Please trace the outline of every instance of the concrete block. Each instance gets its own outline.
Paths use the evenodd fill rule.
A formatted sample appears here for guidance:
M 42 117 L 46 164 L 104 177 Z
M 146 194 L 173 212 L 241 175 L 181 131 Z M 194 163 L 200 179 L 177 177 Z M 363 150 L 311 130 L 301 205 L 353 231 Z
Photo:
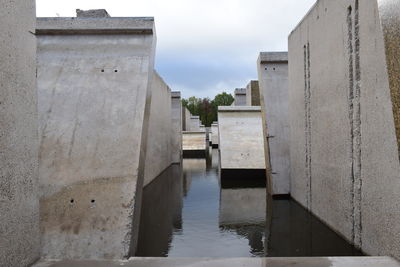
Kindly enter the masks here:
M 288 112 L 289 109 L 288 104 L 289 100 L 288 95 L 288 52 L 264 52 L 260 54 L 257 65 L 258 71 L 263 119 L 265 143 L 265 150 L 269 152 L 269 159 L 267 156 L 267 166 L 270 165 L 271 171 L 271 194 L 275 195 L 290 194 L 290 160 L 289 137 L 290 133 L 289 129 Z
M 398 108 L 396 95 L 399 91 L 399 57 L 400 1 L 319 0 L 289 37 L 289 101 L 291 181 L 291 193 L 293 197 L 347 239 L 369 255 L 392 255 L 400 259 L 400 207 L 400 169 L 398 143 L 396 132 Z
M 76 9 L 76 15 L 77 17 L 86 18 L 97 18 L 104 17 L 102 18 L 111 17 L 105 9 L 101 9 L 85 10 Z
M 246 88 L 237 88 L 236 90 L 235 88 L 234 95 L 235 100 L 234 102 L 234 106 L 246 106 Z
M 171 109 L 172 115 L 172 152 L 171 150 L 172 156 L 172 162 L 175 163 L 180 163 L 182 159 L 182 112 L 181 93 L 179 92 L 172 92 L 171 105 L 172 111 Z
M 190 120 L 191 116 L 190 112 L 186 107 L 182 107 L 182 131 L 190 131 Z
M 36 66 L 36 39 L 34 34 L 35 28 L 35 0 L 19 1 L 0 0 L 0 123 L 0 266 L 28 266 L 39 258 L 40 254 L 39 209 L 38 180 L 38 136 L 37 132 L 38 122 L 37 115 Z
M 218 122 L 214 122 L 211 126 L 212 135 L 211 136 L 212 147 L 214 148 L 218 148 L 219 142 L 219 135 Z
M 249 106 L 260 106 L 260 98 L 259 81 L 253 80 L 246 86 L 246 105 Z
M 171 90 L 168 86 L 158 74 L 156 71 L 153 72 L 151 84 L 151 100 L 150 111 L 146 152 L 144 186 L 148 185 L 151 182 L 172 164 L 172 141 L 175 136 L 173 135 Z
M 183 132 L 182 135 L 182 141 L 183 157 L 185 158 L 198 157 L 202 158 L 206 156 L 206 137 L 205 132 L 199 131 L 195 132 Z
M 233 170 L 238 175 L 240 170 L 246 171 L 253 176 L 265 177 L 265 172 L 266 168 L 264 155 L 263 138 L 263 131 L 261 113 L 261 107 L 249 107 L 245 106 L 239 107 L 234 106 L 226 107 L 220 106 L 218 110 L 220 162 L 221 170 L 221 175 L 229 170 Z
M 191 115 L 190 118 L 190 123 L 189 130 L 186 131 L 201 131 L 201 127 L 200 129 L 201 123 L 200 118 L 199 116 L 195 116 Z
M 149 18 L 39 18 L 37 22 L 38 48 L 38 82 L 40 134 L 39 172 L 40 176 L 41 209 L 42 253 L 43 258 L 72 259 L 119 259 L 134 255 L 136 247 L 146 153 L 154 65 L 155 41 L 154 20 Z

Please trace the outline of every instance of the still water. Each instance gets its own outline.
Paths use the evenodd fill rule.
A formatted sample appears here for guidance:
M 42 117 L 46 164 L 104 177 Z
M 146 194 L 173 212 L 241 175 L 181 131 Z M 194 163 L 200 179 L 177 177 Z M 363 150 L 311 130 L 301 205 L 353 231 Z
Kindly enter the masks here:
M 218 150 L 212 149 L 206 159 L 184 159 L 182 165 L 173 165 L 144 189 L 137 256 L 152 257 L 248 257 L 329 256 L 350 256 L 362 254 L 291 199 L 267 200 L 265 182 L 246 177 L 242 180 L 233 180 L 226 177 L 221 181 L 219 177 L 218 164 Z

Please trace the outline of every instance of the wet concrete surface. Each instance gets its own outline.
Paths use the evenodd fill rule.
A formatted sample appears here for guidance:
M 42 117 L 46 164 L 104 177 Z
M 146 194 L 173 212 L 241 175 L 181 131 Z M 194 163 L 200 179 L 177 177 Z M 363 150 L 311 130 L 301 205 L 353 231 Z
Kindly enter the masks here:
M 356 249 L 319 220 L 290 198 L 286 199 L 267 199 L 265 181 L 244 177 L 240 179 L 230 179 L 226 177 L 221 181 L 219 174 L 218 150 L 212 149 L 206 159 L 184 159 L 181 167 L 174 165 L 174 170 L 167 170 L 158 178 L 144 189 L 139 241 L 137 256 L 146 257 L 221 257 L 229 258 L 240 257 L 283 257 L 332 256 L 362 256 L 361 252 Z

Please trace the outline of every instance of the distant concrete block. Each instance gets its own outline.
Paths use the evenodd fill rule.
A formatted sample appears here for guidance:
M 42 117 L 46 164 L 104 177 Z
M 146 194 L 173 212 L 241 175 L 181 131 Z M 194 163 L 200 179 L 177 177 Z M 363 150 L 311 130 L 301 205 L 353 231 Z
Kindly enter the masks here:
M 263 131 L 261 113 L 261 107 L 249 107 L 245 106 L 239 107 L 224 107 L 220 106 L 218 110 L 219 136 L 219 140 L 221 175 L 226 173 L 228 177 L 234 174 L 242 175 L 241 171 L 248 174 L 252 177 L 261 177 L 265 178 L 265 173 L 266 169 L 263 142 Z
M 85 10 L 76 9 L 76 16 L 82 18 L 104 18 L 111 17 L 105 9 L 101 9 Z
M 234 102 L 234 106 L 246 106 L 246 88 L 237 88 L 239 89 L 235 89 L 234 96 L 235 100 Z
M 190 120 L 190 126 L 188 131 L 201 131 L 201 127 L 200 129 L 201 123 L 200 118 L 199 116 L 195 116 L 191 115 Z
M 379 0 L 364 1 L 358 0 L 343 0 L 339 1 L 319 0 L 307 15 L 294 30 L 289 38 L 289 102 L 291 182 L 291 195 L 304 206 L 351 242 L 368 254 L 373 255 L 392 255 L 400 259 L 400 181 L 398 103 L 400 60 L 400 2 Z
M 190 131 L 190 124 L 191 124 L 190 120 L 191 116 L 190 112 L 187 108 L 182 106 L 182 131 Z
M 247 85 L 246 90 L 246 105 L 249 106 L 260 106 L 260 98 L 259 81 L 253 80 Z
M 219 142 L 219 135 L 218 122 L 214 122 L 211 126 L 211 133 L 212 131 L 211 137 L 212 147 L 214 148 L 218 148 Z
M 182 133 L 183 143 L 183 157 L 186 158 L 202 158 L 206 156 L 206 137 L 205 132 L 199 131 L 195 132 L 184 132 Z
M 41 204 L 42 256 L 46 258 L 71 259 L 122 259 L 134 254 L 136 247 L 141 197 L 141 191 L 143 186 L 151 97 L 155 50 L 154 22 L 152 18 L 39 18 L 37 22 L 38 48 L 38 82 L 40 133 L 41 141 L 39 161 Z
M 0 0 L 0 128 L 0 266 L 29 266 L 40 257 L 40 247 L 38 177 L 38 148 L 39 144 L 37 130 L 38 126 L 37 111 L 36 68 L 36 39 L 34 34 L 35 28 L 35 0 L 19 1 Z
M 288 93 L 288 52 L 261 52 L 257 64 L 260 87 L 261 103 L 263 114 L 263 119 L 265 142 L 265 148 L 267 152 L 269 148 L 269 158 L 265 164 L 271 165 L 271 183 L 272 189 L 270 193 L 274 195 L 290 194 L 290 176 L 289 129 L 288 112 L 289 108 L 288 104 L 289 100 Z
M 172 115 L 172 153 L 172 162 L 175 163 L 180 163 L 182 159 L 182 112 L 181 93 L 179 92 L 172 92 L 171 100 L 172 110 L 171 109 Z
M 145 167 L 144 186 L 146 186 L 161 174 L 166 169 L 172 164 L 173 146 L 172 141 L 177 137 L 173 135 L 172 112 L 171 90 L 161 77 L 154 70 L 151 83 L 151 100 L 148 132 L 147 141 Z

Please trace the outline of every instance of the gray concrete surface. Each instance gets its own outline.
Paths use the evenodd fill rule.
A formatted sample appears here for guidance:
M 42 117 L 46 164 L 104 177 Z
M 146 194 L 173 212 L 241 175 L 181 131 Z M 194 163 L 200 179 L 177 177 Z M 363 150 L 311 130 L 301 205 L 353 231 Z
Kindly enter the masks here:
M 36 39 L 34 34 L 35 30 L 35 0 L 20 1 L 0 0 L 0 123 L 0 266 L 27 266 L 39 258 L 40 248 L 39 213 L 38 178 L 38 136 L 37 132 L 38 124 L 37 112 L 36 67 Z
M 366 1 L 344 0 L 337 1 L 319 0 L 312 9 L 289 36 L 289 112 L 291 132 L 290 144 L 291 170 L 291 194 L 295 199 L 343 236 L 370 255 L 389 255 L 400 258 L 400 167 L 393 111 L 396 102 L 391 93 L 398 90 L 398 58 L 390 58 L 394 51 L 399 51 L 398 42 L 393 42 L 399 35 L 400 1 Z
M 105 9 L 101 9 L 85 10 L 76 9 L 76 16 L 82 18 L 97 18 L 102 17 L 106 18 L 107 17 L 111 17 Z
M 179 92 L 172 92 L 171 100 L 172 124 L 172 162 L 175 163 L 181 163 L 182 157 L 182 112 L 181 93 Z
M 163 172 L 167 168 L 172 164 L 172 145 L 173 136 L 171 90 L 155 70 L 152 76 L 151 88 L 152 92 L 149 122 L 149 125 L 147 141 L 145 166 L 144 185 L 145 187 Z
M 185 151 L 205 151 L 206 149 L 206 136 L 205 132 L 201 131 L 197 131 L 189 132 L 186 131 L 182 133 L 182 150 Z
M 234 92 L 234 98 L 235 98 L 234 102 L 234 106 L 246 106 L 246 88 L 236 88 Z
M 264 154 L 262 120 L 260 107 L 234 106 L 220 106 L 218 109 L 219 138 L 220 160 L 220 165 L 222 169 L 266 169 Z
M 249 83 L 246 87 L 246 105 L 249 106 L 260 106 L 260 98 L 259 81 L 255 80 L 253 80 L 249 82 Z
M 289 129 L 288 113 L 289 109 L 288 86 L 288 56 L 287 52 L 262 52 L 259 56 L 257 64 L 260 91 L 264 130 L 264 141 L 269 143 L 264 145 L 267 152 L 269 147 L 269 160 L 267 156 L 266 166 L 270 165 L 271 169 L 272 186 L 271 191 L 271 195 L 290 194 L 290 159 L 289 138 L 290 134 Z
M 140 267 L 201 267 L 209 266 L 218 267 L 281 267 L 285 266 L 314 267 L 363 267 L 367 266 L 374 267 L 397 267 L 400 265 L 396 261 L 388 257 L 317 257 L 311 258 L 304 257 L 300 258 L 234 258 L 226 259 L 220 258 L 215 259 L 207 258 L 158 258 L 132 258 L 128 260 L 118 261 L 84 261 L 42 262 L 35 265 L 35 267 L 68 267 L 72 266 L 79 267 L 89 267 L 93 266 L 98 267 L 111 267 L 115 266 Z
M 187 108 L 182 106 L 182 131 L 190 131 L 190 120 L 191 116 L 190 112 Z
M 211 126 L 211 141 L 213 146 L 218 146 L 219 144 L 219 135 L 218 122 L 214 122 Z
M 201 127 L 200 129 L 201 123 L 200 118 L 199 116 L 195 116 L 191 115 L 190 118 L 189 130 L 188 128 L 187 131 L 201 131 Z
M 156 38 L 153 18 L 39 18 L 37 22 L 38 46 L 38 78 L 40 151 L 39 156 L 41 230 L 42 234 L 42 257 L 61 259 L 120 259 L 135 254 L 143 183 L 152 86 Z

